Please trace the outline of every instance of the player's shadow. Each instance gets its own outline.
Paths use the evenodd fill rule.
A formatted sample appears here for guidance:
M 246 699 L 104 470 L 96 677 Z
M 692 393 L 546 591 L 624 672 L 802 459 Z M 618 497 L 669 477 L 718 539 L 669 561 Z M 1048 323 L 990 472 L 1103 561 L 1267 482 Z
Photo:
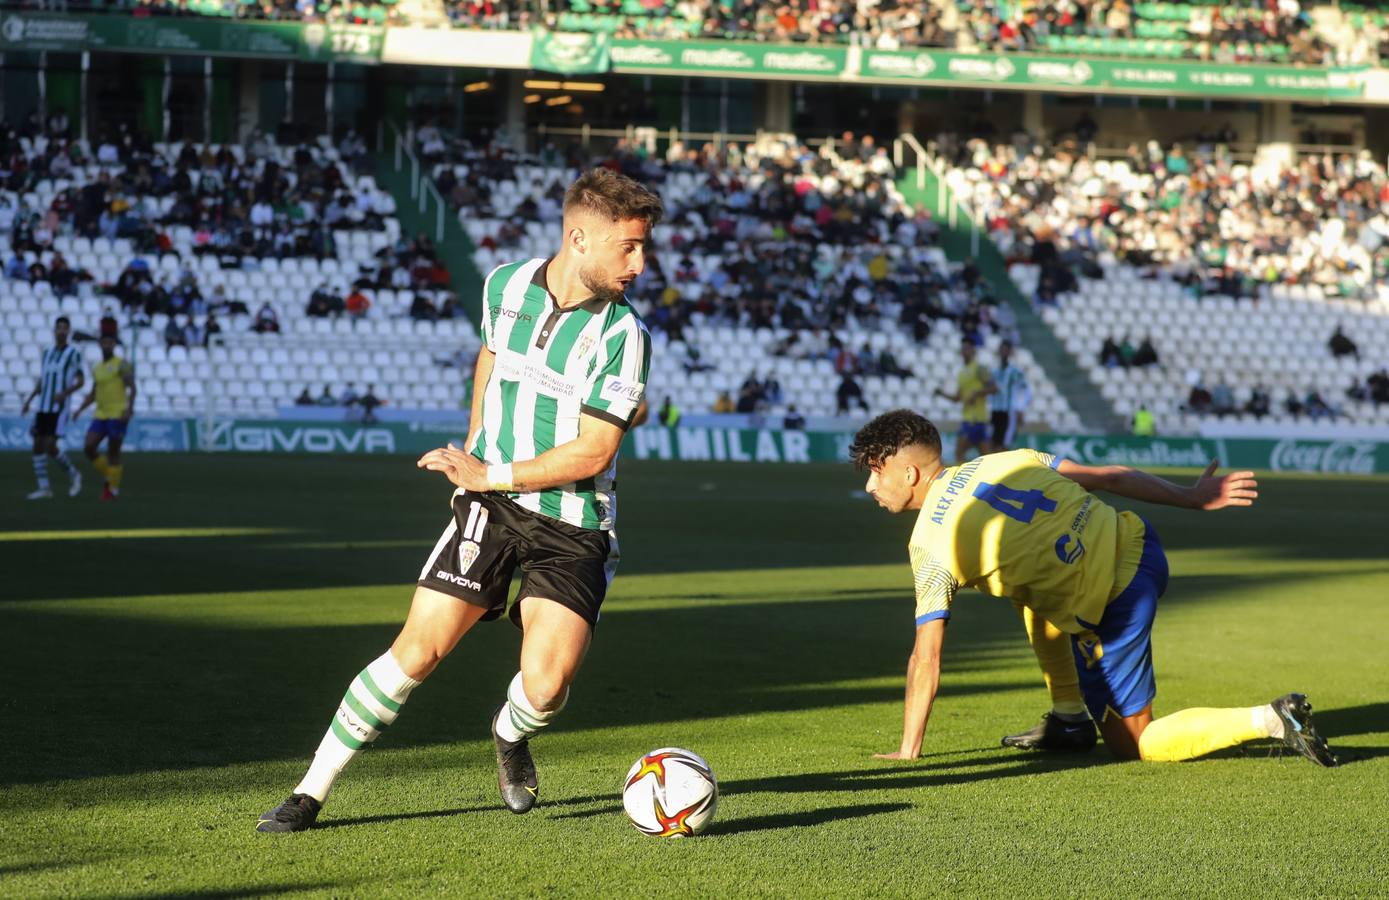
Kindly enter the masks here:
M 340 889 L 344 886 L 339 882 L 321 881 L 319 882 L 285 883 L 234 888 L 226 888 L 143 893 L 127 895 L 138 900 L 175 900 L 175 898 L 203 898 L 203 900 L 235 900 L 245 898 L 291 894 L 312 891 L 330 892 L 334 887 Z
M 898 790 L 993 780 L 1010 777 L 1039 775 L 1052 771 L 1087 768 L 1114 762 L 1106 753 L 1025 755 L 1014 752 L 985 752 L 979 756 L 906 765 L 884 761 L 879 767 L 816 773 L 795 773 L 729 782 L 721 786 L 721 792 L 738 793 L 860 792 L 867 790 Z
M 715 821 L 706 833 L 705 838 L 811 826 L 832 822 L 863 818 L 910 809 L 912 804 L 903 802 L 864 804 L 841 807 L 831 807 L 797 812 L 757 816 Z
M 1316 708 L 1313 714 L 1313 721 L 1318 731 L 1333 745 L 1337 738 L 1341 738 L 1381 732 L 1389 732 L 1389 702 L 1380 702 L 1351 707 L 1346 707 L 1327 709 Z

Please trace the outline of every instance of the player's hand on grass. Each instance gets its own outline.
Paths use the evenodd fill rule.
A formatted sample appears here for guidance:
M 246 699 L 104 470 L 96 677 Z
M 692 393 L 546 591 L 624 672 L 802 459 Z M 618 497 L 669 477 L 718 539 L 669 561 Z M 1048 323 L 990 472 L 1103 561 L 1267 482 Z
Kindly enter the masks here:
M 485 464 L 468 452 L 451 446 L 430 451 L 417 460 L 417 467 L 444 474 L 454 485 L 470 491 L 483 492 L 488 490 L 487 472 Z
M 1253 471 L 1235 472 L 1219 476 L 1214 475 L 1219 465 L 1219 460 L 1212 460 L 1203 474 L 1190 489 L 1193 505 L 1204 510 L 1216 510 L 1233 506 L 1251 506 L 1258 495 L 1256 482 Z

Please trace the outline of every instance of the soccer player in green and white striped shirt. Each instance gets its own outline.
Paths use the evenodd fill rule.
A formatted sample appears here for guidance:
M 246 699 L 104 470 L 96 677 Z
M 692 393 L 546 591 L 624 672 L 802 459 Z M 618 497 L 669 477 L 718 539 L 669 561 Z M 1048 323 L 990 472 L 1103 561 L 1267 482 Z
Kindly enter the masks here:
M 1011 360 L 1013 348 L 1011 342 L 1005 340 L 999 346 L 999 363 L 992 373 L 994 388 L 989 397 L 992 430 L 991 441 L 991 452 L 999 452 L 1009 449 L 1031 396 L 1030 387 L 1024 374 Z
M 562 245 L 553 257 L 502 265 L 485 280 L 481 338 L 467 448 L 444 447 L 423 455 L 419 467 L 444 474 L 457 488 L 451 499 L 452 517 L 424 564 L 405 625 L 388 652 L 368 665 L 350 684 L 303 780 L 284 803 L 260 817 L 258 831 L 298 831 L 312 826 L 339 772 L 396 717 L 407 698 L 476 622 L 494 619 L 504 613 L 513 572 L 522 571 L 520 592 L 508 615 L 523 631 L 520 665 L 492 722 L 501 797 L 511 811 L 523 814 L 535 804 L 539 786 L 527 742 L 559 714 L 589 644 L 617 560 L 615 458 L 624 433 L 640 417 L 650 361 L 650 337 L 623 292 L 643 270 L 645 245 L 664 210 L 658 197 L 637 183 L 604 168 L 580 176 L 565 195 Z
M 70 321 L 65 315 L 55 319 L 54 333 L 55 345 L 42 353 L 40 374 L 34 388 L 24 401 L 21 415 L 26 415 L 37 399 L 35 420 L 33 426 L 32 464 L 37 484 L 36 490 L 26 496 L 30 501 L 52 498 L 48 472 L 48 458 L 54 458 L 66 471 L 69 481 L 69 496 L 76 496 L 81 491 L 82 479 L 77 468 L 61 449 L 59 443 L 64 434 L 68 415 L 68 399 L 85 385 L 82 355 L 69 343 Z

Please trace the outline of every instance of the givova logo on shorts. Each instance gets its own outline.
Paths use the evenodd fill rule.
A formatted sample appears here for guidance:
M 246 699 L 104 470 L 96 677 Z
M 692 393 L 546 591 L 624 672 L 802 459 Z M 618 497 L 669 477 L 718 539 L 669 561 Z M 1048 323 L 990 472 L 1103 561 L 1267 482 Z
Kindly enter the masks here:
M 488 520 L 488 511 L 477 501 L 473 501 L 470 505 L 469 515 L 462 534 L 462 540 L 459 547 L 459 574 L 465 576 L 480 554 L 480 546 Z

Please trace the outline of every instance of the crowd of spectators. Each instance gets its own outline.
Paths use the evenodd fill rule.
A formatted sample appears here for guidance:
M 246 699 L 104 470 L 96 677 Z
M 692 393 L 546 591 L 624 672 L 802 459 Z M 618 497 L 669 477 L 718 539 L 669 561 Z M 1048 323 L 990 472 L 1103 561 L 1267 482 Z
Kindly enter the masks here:
M 375 253 L 375 264 L 359 266 L 358 277 L 347 287 L 324 280 L 312 292 L 305 308 L 308 317 L 361 319 L 369 316 L 375 303 L 372 295 L 380 289 L 410 294 L 409 308 L 404 311 L 411 319 L 429 321 L 457 318 L 466 314 L 450 288 L 452 277 L 429 236 L 420 232 L 412 240 L 403 236 Z
M 657 155 L 624 140 L 594 161 L 573 148 L 543 147 L 538 159 L 547 174 L 527 191 L 502 191 L 502 182 L 516 180 L 520 160 L 502 147 L 453 141 L 428 126 L 417 133 L 417 146 L 435 167 L 436 184 L 466 221 L 491 223 L 478 242 L 484 251 L 513 252 L 526 242 L 532 225 L 554 225 L 560 218 L 565 183 L 573 171 L 597 162 L 661 189 L 667 213 L 642 277 L 631 291 L 657 341 L 685 342 L 683 366 L 691 374 L 713 369 L 689 326 L 697 313 L 706 326 L 788 330 L 767 352 L 779 357 L 830 361 L 836 373 L 855 383 L 860 376 L 910 377 L 888 348 L 849 346 L 840 336 L 857 329 L 899 328 L 923 344 L 940 321 L 948 320 L 979 345 L 990 333 L 1016 337 L 1016 322 L 1007 304 L 997 303 L 976 264 L 947 268 L 936 245 L 940 229 L 928 211 L 909 208 L 891 182 L 895 172 L 887 152 L 870 137 L 847 133 L 819 148 L 769 137 L 755 146 L 735 144 L 686 146 L 677 141 Z M 741 390 L 719 400 L 732 411 L 760 410 L 776 405 L 748 379 Z
M 1103 277 L 1103 262 L 1114 261 L 1141 269 L 1145 276 L 1170 278 L 1190 287 L 1194 293 L 1246 297 L 1259 296 L 1263 286 L 1277 284 L 1318 285 L 1326 295 L 1369 299 L 1389 266 L 1389 182 L 1384 167 L 1365 151 L 1357 155 L 1304 155 L 1288 166 L 1236 164 L 1225 144 L 1209 141 L 1188 148 L 1180 144 L 1131 146 L 1122 159 L 1095 160 L 1070 141 L 1042 147 L 1025 138 L 1001 145 L 980 139 L 941 143 L 953 167 L 950 178 L 986 223 L 990 235 L 1010 259 L 1037 263 L 1042 269 L 1035 299 L 1040 304 L 1053 303 L 1074 289 L 1076 276 Z
M 346 408 L 347 419 L 369 423 L 377 421 L 376 412 L 386 402 L 375 393 L 375 384 L 368 384 L 364 392 L 360 394 L 356 391 L 354 383 L 348 382 L 340 394 L 333 394 L 330 385 L 324 385 L 321 393 L 316 398 L 311 392 L 310 387 L 306 385 L 294 401 L 294 405 L 302 407 L 310 406 Z
M 1382 367 L 1363 378 L 1353 374 L 1344 392 L 1345 403 L 1341 402 L 1338 395 L 1314 387 L 1286 390 L 1279 406 L 1282 413 L 1296 420 L 1304 417 L 1313 422 L 1323 420 L 1334 421 L 1341 418 L 1355 419 L 1354 406 L 1368 403 L 1378 407 L 1389 402 L 1389 368 Z M 1271 391 L 1261 383 L 1253 385 L 1245 396 L 1231 387 L 1229 375 L 1222 375 L 1210 386 L 1200 371 L 1187 373 L 1190 389 L 1181 410 L 1189 413 L 1220 418 L 1242 414 L 1260 420 L 1276 411 Z M 1338 325 L 1326 344 L 1332 358 L 1360 358 L 1359 347 Z
M 1304 0 L 1238 0 L 1223 3 L 1161 4 L 1130 0 L 554 0 L 444 0 L 443 12 L 451 26 L 466 28 L 526 30 L 539 26 L 561 31 L 591 31 L 638 39 L 750 39 L 775 42 L 844 43 L 880 49 L 934 47 L 986 52 L 1039 51 L 1174 57 L 1232 63 L 1253 60 L 1318 64 L 1356 60 L 1379 49 L 1380 16 L 1360 16 L 1341 46 L 1333 48 L 1316 30 Z M 290 20 L 350 24 L 410 24 L 396 0 L 91 0 L 90 6 L 105 10 L 128 10 L 135 16 L 210 16 L 256 20 Z
M 185 143 L 176 156 L 161 152 L 138 132 L 124 127 L 99 139 L 90 157 L 86 145 L 55 129 L 50 118 L 50 127 L 37 135 L 33 127 L 0 126 L 0 183 L 16 197 L 0 195 L 0 232 L 8 232 L 15 251 L 47 252 L 58 235 L 129 240 L 138 253 L 163 255 L 174 251 L 168 229 L 179 225 L 193 229 L 192 253 L 216 255 L 224 267 L 253 266 L 258 258 L 316 257 L 321 260 L 335 255 L 333 232 L 338 229 L 383 230 L 385 219 L 395 214 L 394 200 L 383 190 L 349 190 L 344 160 L 364 161 L 365 147 L 356 133 L 343 133 L 338 159 L 326 153 L 317 143 L 303 143 L 283 151 L 259 129 L 250 134 L 238 154 L 227 144 L 214 149 Z M 46 209 L 32 209 L 22 195 L 42 180 L 67 181 Z

